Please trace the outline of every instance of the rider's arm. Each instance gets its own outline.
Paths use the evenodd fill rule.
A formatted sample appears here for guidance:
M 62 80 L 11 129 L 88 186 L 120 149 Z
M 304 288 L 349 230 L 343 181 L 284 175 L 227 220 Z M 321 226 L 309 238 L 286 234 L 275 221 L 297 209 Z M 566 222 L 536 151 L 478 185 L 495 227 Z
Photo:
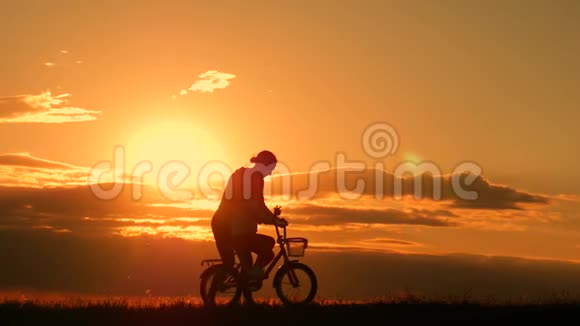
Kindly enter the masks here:
M 252 194 L 250 204 L 253 214 L 256 218 L 258 223 L 263 224 L 274 224 L 277 218 L 271 210 L 266 206 L 263 194 L 264 184 L 263 177 L 259 176 L 252 180 Z

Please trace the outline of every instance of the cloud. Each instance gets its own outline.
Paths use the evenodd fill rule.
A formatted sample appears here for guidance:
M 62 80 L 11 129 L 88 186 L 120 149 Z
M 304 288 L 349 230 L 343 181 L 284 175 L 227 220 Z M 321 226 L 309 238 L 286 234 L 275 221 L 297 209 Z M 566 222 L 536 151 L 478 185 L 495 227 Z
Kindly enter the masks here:
M 158 188 L 125 180 L 118 196 L 110 200 L 104 200 L 95 195 L 89 183 L 90 169 L 63 163 L 37 158 L 27 153 L 0 155 L 0 227 L 6 229 L 26 229 L 35 228 L 62 232 L 66 230 L 83 233 L 112 234 L 124 228 L 128 229 L 134 227 L 167 233 L 172 230 L 183 233 L 188 231 L 179 228 L 200 228 L 209 229 L 209 219 L 213 214 L 213 210 L 199 209 L 192 205 L 183 207 L 173 206 L 174 202 L 167 200 Z M 107 181 L 97 184 L 103 189 L 110 189 L 113 185 Z M 136 189 L 143 195 L 137 200 L 133 193 Z
M 10 154 L 0 154 L 0 186 L 39 188 L 54 186 L 64 186 L 81 185 L 86 184 L 90 173 L 88 168 L 37 158 L 27 153 L 14 153 Z
M 167 233 L 172 230 L 176 232 L 187 232 L 186 227 L 190 230 L 202 228 L 211 233 L 209 219 L 213 214 L 213 210 L 203 209 L 182 208 L 166 206 L 155 206 L 154 203 L 169 202 L 160 194 L 155 192 L 153 187 L 143 186 L 145 195 L 139 200 L 134 199 L 131 192 L 134 185 L 127 183 L 119 196 L 109 200 L 103 200 L 97 197 L 88 185 L 78 186 L 64 186 L 37 188 L 23 187 L 0 187 L 0 229 L 25 230 L 33 228 L 42 228 L 48 230 L 68 230 L 76 234 L 84 234 L 111 235 L 127 229 L 153 230 Z
M 551 197 L 555 200 L 558 200 L 572 202 L 580 202 L 580 197 L 579 195 L 571 194 L 557 194 L 559 195 L 554 195 Z
M 67 98 L 71 94 L 64 94 L 53 96 L 51 92 L 47 91 L 37 95 L 23 95 L 0 98 L 0 123 L 55 123 L 76 122 L 96 120 L 98 115 L 103 112 L 100 111 L 89 110 L 77 107 L 68 106 Z
M 38 158 L 28 153 L 0 154 L 0 214 L 3 218 L 2 224 L 4 228 L 20 228 L 43 227 L 49 230 L 69 230 L 74 233 L 79 232 L 106 234 L 118 233 L 123 229 L 126 235 L 134 235 L 142 233 L 181 236 L 186 237 L 188 232 L 200 234 L 209 230 L 209 219 L 213 214 L 213 208 L 195 201 L 179 203 L 166 199 L 157 187 L 144 185 L 124 178 L 123 188 L 117 197 L 112 200 L 100 200 L 91 190 L 90 168 Z M 510 223 L 538 220 L 544 217 L 545 213 L 533 210 L 516 212 L 499 210 L 487 211 L 490 201 L 483 202 L 484 210 L 475 205 L 470 206 L 470 211 L 463 210 L 451 199 L 439 204 L 429 200 L 399 202 L 395 201 L 377 200 L 369 195 L 358 201 L 336 200 L 336 195 L 317 200 L 286 202 L 283 212 L 297 229 L 317 232 L 331 228 L 338 232 L 362 231 L 371 228 L 384 231 L 386 226 L 471 227 L 480 229 L 495 225 L 504 226 Z M 534 196 L 505 187 L 493 186 L 487 182 L 477 187 L 491 199 L 494 206 L 504 202 L 515 203 L 535 200 Z M 332 184 L 327 179 L 320 189 L 332 194 Z M 102 189 L 112 188 L 111 180 L 98 180 Z M 131 193 L 137 189 L 143 197 L 137 200 Z M 299 186 L 303 175 L 297 174 L 295 186 Z M 385 236 L 376 233 L 368 238 L 379 238 Z
M 29 153 L 15 153 L 11 154 L 0 154 L 0 166 L 19 166 L 36 168 L 59 169 L 81 169 L 81 167 L 63 163 L 42 159 L 31 156 Z
M 219 72 L 215 70 L 211 70 L 199 75 L 199 79 L 190 86 L 188 90 L 191 91 L 209 92 L 213 93 L 214 89 L 221 89 L 225 88 L 231 84 L 229 80 L 234 78 L 237 76 L 232 74 Z M 181 90 L 179 94 L 183 95 L 187 94 L 187 90 Z
M 362 241 L 365 242 L 370 243 L 383 244 L 397 246 L 419 246 L 420 244 L 418 243 L 404 240 L 389 238 L 375 238 L 371 239 L 367 239 Z
M 65 169 L 55 169 L 35 168 L 11 166 L 0 166 L 0 186 L 28 187 L 33 188 L 79 185 L 86 184 L 88 179 L 89 173 L 83 170 Z
M 200 264 L 201 259 L 218 258 L 214 242 L 192 241 L 156 238 L 148 236 L 136 237 L 110 237 L 92 238 L 80 237 L 72 233 L 59 233 L 46 229 L 38 228 L 30 231 L 0 231 L 0 261 L 9 262 L 0 271 L 0 290 L 33 289 L 40 291 L 56 291 L 92 295 L 142 295 L 146 289 L 151 289 L 155 295 L 180 297 L 198 295 L 198 284 L 195 280 L 206 267 Z M 315 250 L 307 250 L 303 261 L 316 272 L 321 299 L 368 299 L 407 292 L 444 299 L 455 297 L 462 298 L 468 290 L 474 300 L 495 299 L 501 303 L 504 299 L 512 302 L 516 298 L 544 301 L 564 290 L 573 296 L 580 294 L 580 264 L 561 262 L 520 259 L 511 257 L 491 257 L 475 255 L 417 255 L 377 252 L 371 252 L 363 248 L 342 248 L 334 251 L 332 246 L 313 244 Z M 262 289 L 259 295 L 265 297 L 276 297 L 270 285 Z
M 90 169 L 64 163 L 38 158 L 26 153 L 0 154 L 0 229 L 21 230 L 37 229 L 55 232 L 72 232 L 76 234 L 91 234 L 103 235 L 120 234 L 131 236 L 143 233 L 156 234 L 160 236 L 174 235 L 184 237 L 211 232 L 209 219 L 213 214 L 213 210 L 196 208 L 193 204 L 184 207 L 174 206 L 174 202 L 167 200 L 157 188 L 125 180 L 119 195 L 110 200 L 102 200 L 93 193 L 90 183 Z M 105 181 L 98 184 L 103 189 L 110 189 L 113 185 Z M 140 191 L 142 197 L 136 200 L 133 194 L 134 189 Z
M 293 223 L 300 224 L 320 226 L 356 224 L 381 224 L 386 225 L 393 224 L 420 225 L 437 227 L 446 226 L 454 226 L 458 224 L 454 221 L 450 221 L 449 218 L 457 217 L 453 212 L 442 210 L 431 210 L 411 208 L 405 211 L 391 208 L 383 209 L 358 208 L 309 204 L 302 204 L 298 206 L 284 208 L 285 212 L 292 216 Z
M 364 254 L 365 252 L 388 253 L 397 253 L 397 251 L 392 250 L 388 248 L 370 248 L 362 246 L 346 245 L 340 245 L 329 243 L 308 243 L 308 252 L 312 251 L 319 252 L 352 252 L 360 254 Z
M 375 197 L 378 193 L 380 198 L 411 197 L 415 196 L 415 191 L 419 188 L 420 200 L 439 200 L 453 208 L 476 209 L 505 209 L 522 210 L 524 204 L 547 204 L 551 200 L 548 196 L 533 194 L 504 185 L 494 184 L 481 175 L 471 175 L 475 178 L 467 183 L 467 173 L 456 175 L 462 191 L 476 193 L 478 198 L 472 200 L 458 194 L 458 187 L 453 185 L 453 175 L 438 175 L 434 176 L 428 173 L 418 174 L 419 178 L 411 176 L 396 177 L 392 174 L 374 169 L 366 169 L 362 171 L 349 171 L 337 168 L 332 168 L 327 170 L 304 173 L 274 174 L 266 185 L 268 193 L 272 195 L 288 196 L 307 200 L 338 195 L 348 198 L 364 198 Z M 440 198 L 435 197 L 436 191 L 440 194 Z M 357 190 L 358 183 L 363 187 Z
M 349 244 L 343 244 L 324 242 L 309 242 L 307 247 L 308 251 L 312 250 L 320 252 L 346 252 L 363 253 L 367 252 L 384 253 L 400 253 L 398 254 L 407 253 L 404 249 L 414 247 L 422 247 L 422 244 L 415 242 L 392 238 L 386 238 L 382 237 L 380 238 L 373 238 L 358 240 L 360 241 L 349 242 Z

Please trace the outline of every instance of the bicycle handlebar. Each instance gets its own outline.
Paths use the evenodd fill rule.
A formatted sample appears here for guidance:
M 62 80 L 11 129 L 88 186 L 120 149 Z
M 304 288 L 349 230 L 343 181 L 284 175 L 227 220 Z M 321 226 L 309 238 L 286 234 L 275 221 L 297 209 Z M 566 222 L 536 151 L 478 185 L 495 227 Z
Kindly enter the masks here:
M 286 239 L 286 226 L 280 226 L 274 223 L 277 235 L 277 239 L 278 243 L 281 239 Z M 283 230 L 283 237 L 281 237 L 280 233 L 279 228 L 282 228 Z

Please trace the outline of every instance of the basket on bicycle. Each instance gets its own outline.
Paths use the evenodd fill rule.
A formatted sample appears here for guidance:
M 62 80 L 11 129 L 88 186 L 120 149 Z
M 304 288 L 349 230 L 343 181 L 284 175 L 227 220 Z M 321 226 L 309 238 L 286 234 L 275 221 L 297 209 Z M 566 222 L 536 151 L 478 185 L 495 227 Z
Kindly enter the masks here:
M 304 238 L 287 238 L 286 240 L 287 252 L 288 256 L 295 257 L 301 257 L 305 255 L 305 248 L 306 250 L 308 244 L 308 240 Z

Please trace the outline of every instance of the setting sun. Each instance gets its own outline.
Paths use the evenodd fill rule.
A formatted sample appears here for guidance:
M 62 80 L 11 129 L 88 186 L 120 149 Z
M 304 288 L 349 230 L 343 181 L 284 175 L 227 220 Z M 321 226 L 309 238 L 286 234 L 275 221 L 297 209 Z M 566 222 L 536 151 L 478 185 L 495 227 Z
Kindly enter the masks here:
M 140 127 L 129 140 L 125 148 L 126 157 L 129 171 L 142 162 L 148 161 L 152 163 L 153 171 L 145 177 L 145 182 L 153 181 L 162 167 L 172 162 L 178 161 L 185 164 L 190 170 L 190 174 L 186 181 L 188 185 L 195 181 L 194 177 L 201 166 L 211 160 L 226 160 L 225 152 L 210 132 L 192 123 L 174 120 L 154 122 Z

